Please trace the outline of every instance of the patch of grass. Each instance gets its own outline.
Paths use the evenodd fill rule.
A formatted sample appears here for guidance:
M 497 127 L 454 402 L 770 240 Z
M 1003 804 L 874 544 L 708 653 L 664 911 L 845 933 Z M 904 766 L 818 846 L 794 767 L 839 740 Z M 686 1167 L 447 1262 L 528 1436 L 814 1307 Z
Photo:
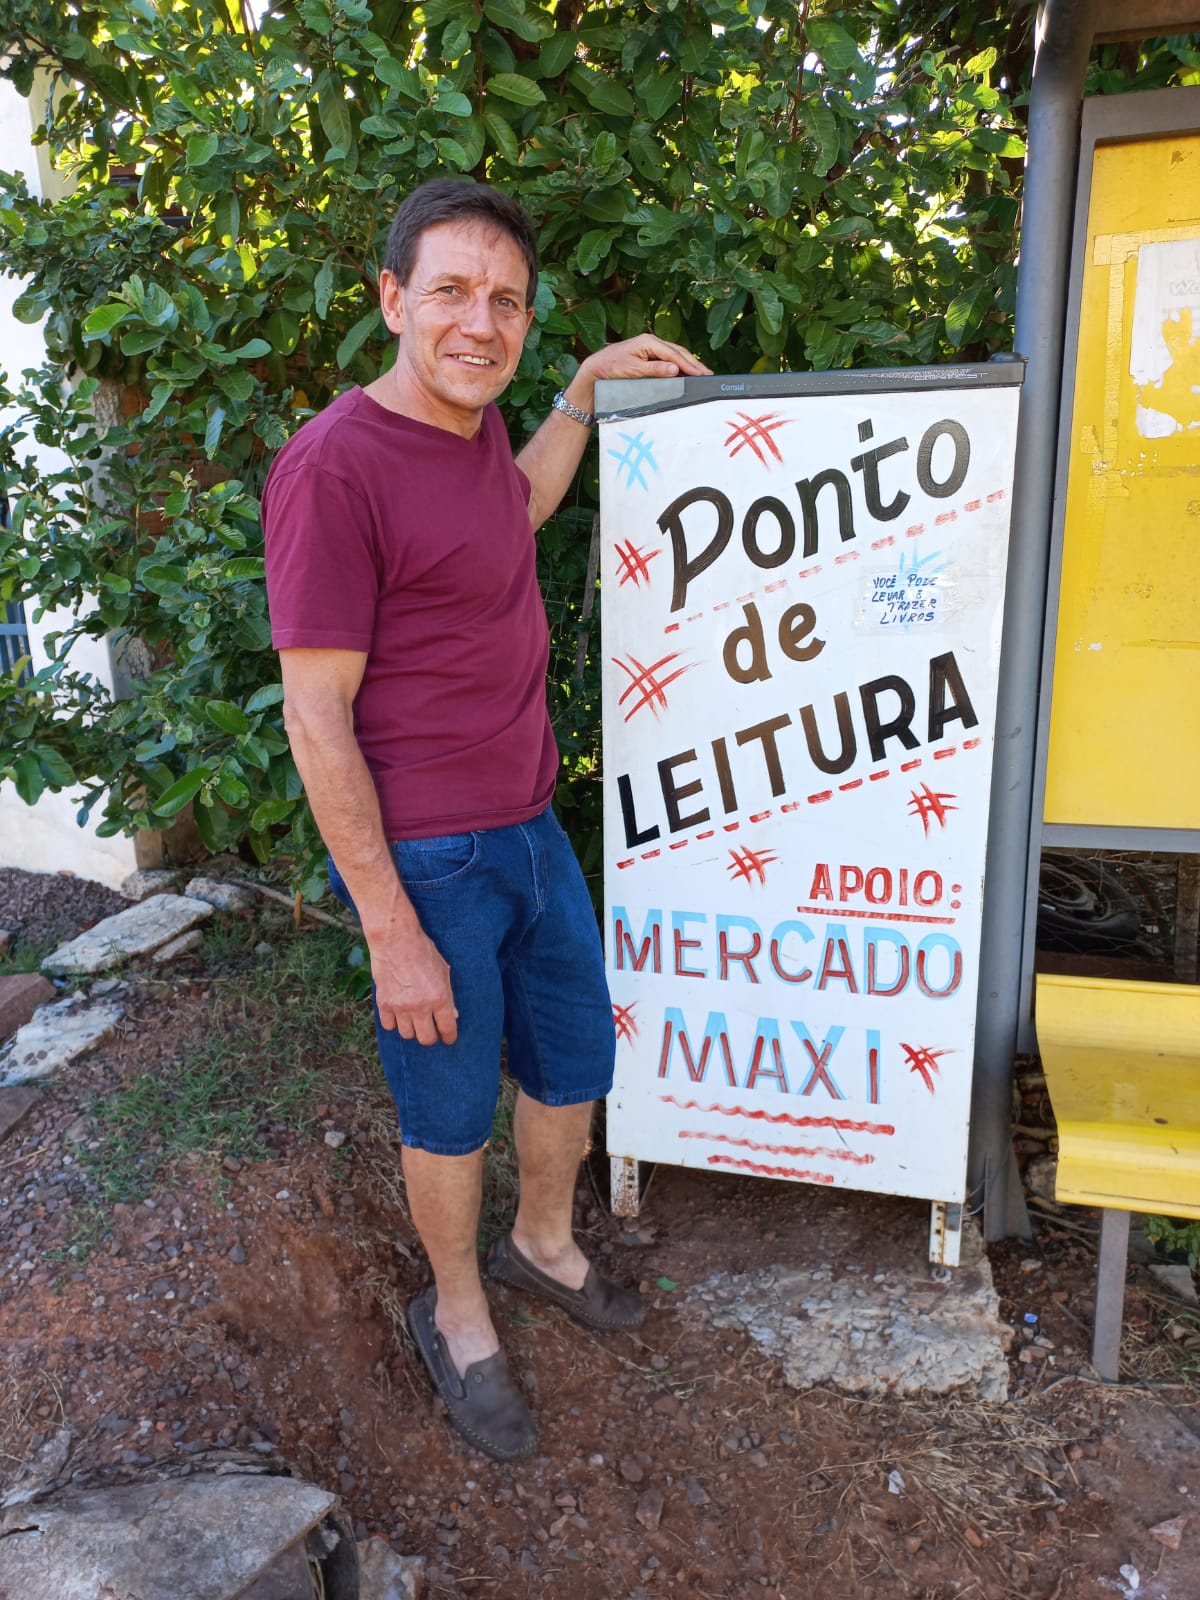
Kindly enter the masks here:
M 249 934 L 210 933 L 224 970 L 213 980 L 214 1012 L 204 1031 L 189 1042 L 182 1056 L 157 1064 L 114 1093 L 95 1100 L 86 1108 L 98 1125 L 98 1147 L 82 1153 L 80 1163 L 94 1183 L 93 1210 L 104 1214 L 113 1203 L 145 1198 L 181 1158 L 198 1155 L 210 1161 L 215 1178 L 224 1155 L 253 1160 L 268 1155 L 273 1123 L 306 1130 L 330 1060 L 373 1049 L 370 1009 L 348 1001 L 339 983 L 353 936 L 332 929 L 274 934 L 275 954 L 260 959 L 252 954 L 262 929 L 243 923 Z M 93 1228 L 94 1218 L 81 1214 L 73 1245 L 84 1245 Z
M 18 940 L 0 959 L 0 976 L 5 976 L 37 972 L 40 970 L 41 962 L 53 947 L 48 943 L 37 945 L 24 940 Z

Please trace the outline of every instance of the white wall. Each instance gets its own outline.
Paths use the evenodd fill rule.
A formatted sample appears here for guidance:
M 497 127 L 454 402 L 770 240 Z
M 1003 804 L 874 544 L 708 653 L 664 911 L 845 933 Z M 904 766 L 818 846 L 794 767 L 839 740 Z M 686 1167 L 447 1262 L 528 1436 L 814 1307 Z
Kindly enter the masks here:
M 128 838 L 97 839 L 92 828 L 80 828 L 75 819 L 76 806 L 70 789 L 56 795 L 45 795 L 33 808 L 25 805 L 10 782 L 0 786 L 0 866 L 46 871 L 69 871 L 116 887 L 136 866 L 134 843 Z M 0 80 L 0 169 L 23 173 L 32 192 L 45 194 L 48 179 L 31 140 L 33 101 L 22 98 L 8 82 Z M 12 304 L 22 291 L 21 281 L 0 275 L 0 368 L 7 372 L 11 386 L 24 368 L 41 366 L 45 353 L 40 326 L 26 326 L 12 317 Z M 71 662 L 78 670 L 89 672 L 111 687 L 111 671 L 107 646 L 102 641 L 82 640 L 72 652 Z M 62 612 L 29 624 L 31 654 L 35 668 L 45 665 L 44 635 L 66 624 Z M 23 442 L 20 449 L 50 467 L 64 460 L 61 453 L 30 440 Z

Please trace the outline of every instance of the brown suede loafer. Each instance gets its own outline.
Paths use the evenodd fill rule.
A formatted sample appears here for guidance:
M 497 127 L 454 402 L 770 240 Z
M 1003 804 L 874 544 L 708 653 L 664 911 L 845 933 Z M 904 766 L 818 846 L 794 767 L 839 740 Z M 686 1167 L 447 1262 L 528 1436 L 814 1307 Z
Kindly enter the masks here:
M 591 1264 L 583 1288 L 574 1291 L 541 1271 L 518 1250 L 510 1235 L 497 1240 L 488 1252 L 485 1269 L 490 1277 L 541 1296 L 558 1305 L 583 1326 L 596 1331 L 631 1331 L 641 1326 L 645 1318 L 645 1306 L 640 1295 L 634 1290 L 622 1287 L 603 1275 Z
M 461 1377 L 452 1361 L 442 1335 L 435 1323 L 436 1287 L 431 1287 L 411 1301 L 407 1311 L 410 1329 L 439 1394 L 446 1406 L 451 1424 L 467 1441 L 495 1460 L 508 1462 L 522 1459 L 535 1452 L 539 1441 L 538 1427 L 509 1370 L 503 1352 L 469 1365 Z

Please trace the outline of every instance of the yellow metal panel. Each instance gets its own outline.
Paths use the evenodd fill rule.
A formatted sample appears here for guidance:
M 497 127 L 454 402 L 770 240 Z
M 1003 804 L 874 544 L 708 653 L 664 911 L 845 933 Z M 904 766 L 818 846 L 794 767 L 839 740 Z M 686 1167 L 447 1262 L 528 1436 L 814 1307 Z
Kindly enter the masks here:
M 1037 976 L 1036 1012 L 1038 1044 L 1058 1127 L 1059 1145 L 1056 1197 L 1063 1201 L 1200 1219 L 1200 987 L 1046 975 Z
M 1081 301 L 1044 820 L 1058 824 L 1188 828 L 1200 825 L 1200 135 L 1189 134 L 1096 146 Z

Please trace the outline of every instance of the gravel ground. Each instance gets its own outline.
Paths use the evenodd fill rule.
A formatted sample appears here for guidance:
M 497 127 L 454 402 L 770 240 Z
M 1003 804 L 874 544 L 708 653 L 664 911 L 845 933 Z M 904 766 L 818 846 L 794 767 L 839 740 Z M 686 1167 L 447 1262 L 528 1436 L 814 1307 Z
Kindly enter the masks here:
M 61 943 L 106 917 L 123 909 L 129 904 L 120 894 L 95 882 L 68 874 L 27 872 L 17 869 L 0 869 L 0 927 L 10 932 L 16 940 L 39 946 Z

